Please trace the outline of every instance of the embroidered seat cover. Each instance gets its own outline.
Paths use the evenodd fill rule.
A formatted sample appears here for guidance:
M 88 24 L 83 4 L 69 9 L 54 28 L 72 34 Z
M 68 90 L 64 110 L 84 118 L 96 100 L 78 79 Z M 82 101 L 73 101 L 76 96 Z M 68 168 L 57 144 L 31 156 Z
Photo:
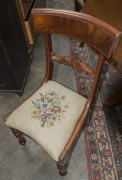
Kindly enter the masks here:
M 6 123 L 9 127 L 16 129 L 24 133 L 29 136 L 42 146 L 51 156 L 54 160 L 58 161 L 59 157 L 70 137 L 76 124 L 80 117 L 84 108 L 87 99 L 75 92 L 53 81 L 49 81 L 39 89 L 27 100 L 13 112 L 7 120 Z

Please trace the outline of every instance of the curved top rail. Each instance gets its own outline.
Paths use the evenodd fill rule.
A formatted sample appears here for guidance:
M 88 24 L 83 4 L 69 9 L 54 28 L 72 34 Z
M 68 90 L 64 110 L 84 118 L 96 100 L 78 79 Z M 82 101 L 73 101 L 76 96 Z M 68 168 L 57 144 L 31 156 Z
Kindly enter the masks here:
M 52 33 L 69 36 L 69 37 L 77 39 L 86 43 L 96 49 L 107 57 L 109 58 L 114 52 L 121 33 L 120 31 L 108 24 L 96 18 L 86 14 L 68 10 L 55 9 L 49 8 L 34 8 L 36 9 L 32 9 L 31 13 L 33 18 L 34 28 L 36 32 L 45 32 Z

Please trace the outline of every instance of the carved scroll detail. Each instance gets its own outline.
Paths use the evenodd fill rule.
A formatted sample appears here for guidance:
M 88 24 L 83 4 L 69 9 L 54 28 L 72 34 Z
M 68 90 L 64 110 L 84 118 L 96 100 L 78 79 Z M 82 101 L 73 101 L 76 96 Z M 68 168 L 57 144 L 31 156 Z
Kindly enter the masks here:
M 93 79 L 95 75 L 95 71 L 91 69 L 84 63 L 79 61 L 74 58 L 75 59 L 72 59 L 68 57 L 61 57 L 54 55 L 56 54 L 52 52 L 51 54 L 50 52 L 50 60 L 53 62 L 58 62 L 60 64 L 64 64 L 78 70 L 84 71 L 83 72 L 86 74 L 92 75 L 91 76 Z

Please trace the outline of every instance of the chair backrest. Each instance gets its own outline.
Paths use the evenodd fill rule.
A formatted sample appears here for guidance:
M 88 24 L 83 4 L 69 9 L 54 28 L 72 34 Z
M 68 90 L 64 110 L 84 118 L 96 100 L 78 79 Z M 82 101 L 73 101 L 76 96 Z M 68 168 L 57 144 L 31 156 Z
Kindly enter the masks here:
M 105 57 L 110 58 L 114 52 L 118 41 L 121 34 L 122 33 L 115 28 L 98 19 L 91 16 L 73 11 L 57 9 L 45 8 L 34 8 L 36 9 L 32 9 L 32 14 L 34 29 L 37 33 L 43 32 L 44 34 L 46 53 L 46 72 L 45 76 L 44 83 L 48 81 L 50 79 L 52 79 L 53 66 L 53 62 L 56 61 L 60 63 L 61 64 L 65 64 L 72 67 L 73 68 L 80 70 L 87 74 L 87 73 L 90 74 L 93 79 L 94 79 L 91 91 L 90 96 L 91 101 L 94 95 L 99 78 L 103 63 L 104 63 L 104 59 Z M 97 68 L 94 70 L 89 68 L 86 64 L 75 59 L 73 59 L 66 57 L 62 57 L 56 56 L 52 49 L 52 45 L 51 36 L 52 32 L 54 34 L 64 35 L 81 41 L 86 43 L 98 51 L 100 54 L 98 61 Z
M 87 74 L 87 73 L 91 75 L 92 78 L 94 78 L 92 90 L 91 88 L 91 97 L 93 97 L 97 84 L 100 74 L 104 60 L 104 57 L 110 58 L 112 54 L 115 50 L 117 43 L 121 34 L 117 29 L 113 27 L 98 19 L 91 16 L 73 11 L 57 9 L 43 8 L 37 9 L 39 8 L 34 8 L 36 9 L 32 9 L 32 15 L 34 28 L 36 32 L 43 32 L 44 34 L 45 41 L 46 55 L 46 73 L 44 81 L 45 82 L 52 78 L 53 67 L 53 63 L 51 62 L 57 61 L 62 64 L 65 64 L 72 67 L 73 68 L 80 70 Z M 66 57 L 62 57 L 56 56 L 52 49 L 52 45 L 51 36 L 52 33 L 56 34 L 63 35 L 80 40 L 81 41 L 86 43 L 98 51 L 100 55 L 99 58 L 97 68 L 94 70 L 89 68 L 86 64 L 75 59 L 73 59 Z

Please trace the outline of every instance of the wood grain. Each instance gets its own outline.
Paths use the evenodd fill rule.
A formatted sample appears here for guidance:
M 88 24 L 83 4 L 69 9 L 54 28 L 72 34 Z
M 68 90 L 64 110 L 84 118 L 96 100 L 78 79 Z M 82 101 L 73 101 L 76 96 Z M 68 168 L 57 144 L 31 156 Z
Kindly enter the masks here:
M 80 40 L 95 48 L 109 58 L 114 51 L 116 46 L 114 45 L 117 44 L 117 43 L 121 33 L 115 28 L 111 26 L 100 20 L 85 14 L 72 11 L 67 11 L 56 9 L 55 10 L 51 9 L 41 8 L 43 9 L 34 9 L 32 10 L 33 18 L 34 28 L 36 32 L 45 32 L 63 35 Z
M 101 20 L 102 20 L 107 23 L 116 28 L 121 32 L 122 32 L 122 1 L 120 0 L 102 0 L 86 0 L 85 4 L 82 10 L 82 12 L 95 17 Z M 121 73 L 122 71 L 122 36 L 121 36 L 119 41 L 115 52 L 112 57 L 115 64 L 119 64 L 114 68 L 118 67 L 117 68 Z M 112 62 L 108 63 L 114 67 L 111 63 Z

